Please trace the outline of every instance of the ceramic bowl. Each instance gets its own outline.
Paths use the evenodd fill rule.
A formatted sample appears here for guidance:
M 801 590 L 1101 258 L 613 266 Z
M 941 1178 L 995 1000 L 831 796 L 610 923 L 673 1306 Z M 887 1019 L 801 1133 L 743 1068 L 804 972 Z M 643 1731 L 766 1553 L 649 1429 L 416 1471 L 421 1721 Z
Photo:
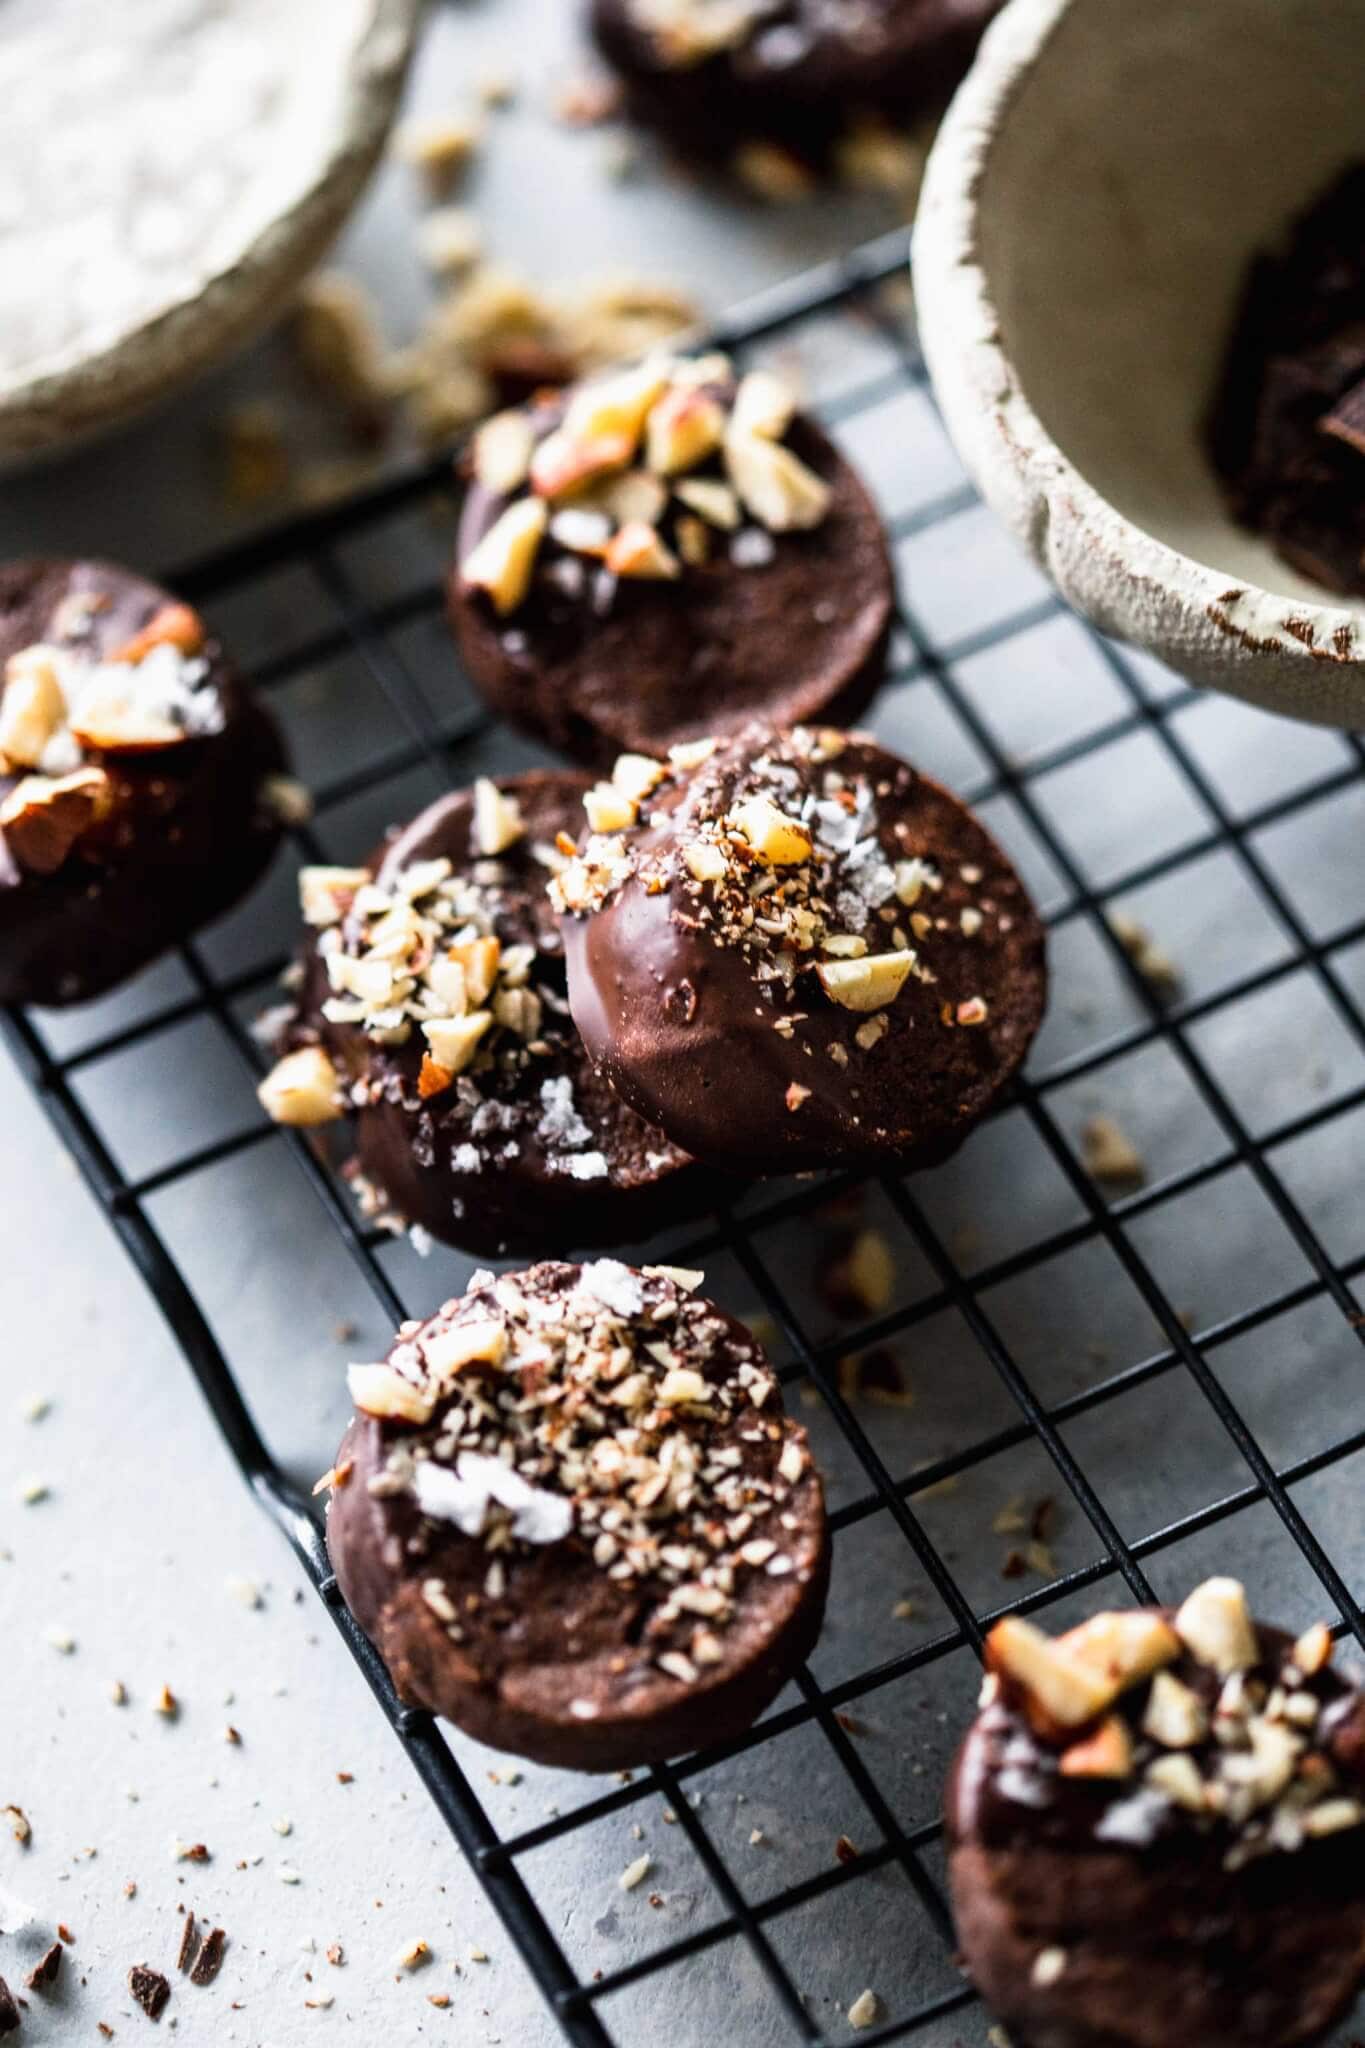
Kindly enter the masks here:
M 396 110 L 422 0 L 232 0 L 137 0 L 136 11 L 93 15 L 85 0 L 15 0 L 0 72 L 27 82 L 20 117 L 35 124 L 29 137 L 11 122 L 6 203 L 0 206 L 0 466 L 11 467 L 84 439 L 139 412 L 245 343 L 276 314 L 340 228 L 375 163 Z M 43 246 L 83 232 L 87 246 L 80 263 L 45 280 Z M 121 193 L 135 172 L 158 180 L 156 204 L 138 210 L 110 193 Z M 159 90 L 151 133 L 134 94 L 153 75 Z M 207 189 L 194 216 L 177 217 L 175 192 Z M 125 182 L 102 182 L 106 139 Z M 119 127 L 120 95 L 140 113 Z M 219 88 L 200 101 L 207 80 Z
M 1309 583 L 1227 515 L 1201 432 L 1249 262 L 1365 147 L 1360 85 L 1365 73 L 1365 6 L 1315 0 L 1014 0 L 990 31 L 931 154 L 915 236 L 916 291 L 923 347 L 951 436 L 982 493 L 1078 611 L 1194 680 L 1305 720 L 1365 728 L 1365 611 Z

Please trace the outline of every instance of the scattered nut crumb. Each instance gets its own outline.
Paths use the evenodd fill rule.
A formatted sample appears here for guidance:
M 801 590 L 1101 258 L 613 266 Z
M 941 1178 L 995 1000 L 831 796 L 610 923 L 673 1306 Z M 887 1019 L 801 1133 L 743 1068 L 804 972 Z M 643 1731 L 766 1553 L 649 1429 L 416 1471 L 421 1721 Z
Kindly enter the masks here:
M 178 1718 L 180 1707 L 177 1699 L 168 1686 L 163 1685 L 153 1705 L 153 1711 L 162 1717 L 173 1720 Z
M 847 2014 L 849 2024 L 857 2030 L 863 2030 L 873 2025 L 881 2015 L 882 2011 L 881 2001 L 871 1989 L 865 1989 L 851 2005 Z
M 397 1959 L 398 1967 L 410 1972 L 425 1966 L 432 1960 L 432 1953 L 429 1945 L 425 1940 L 418 1938 L 410 1942 L 400 1953 Z
M 22 1845 L 30 1844 L 32 1832 L 31 1825 L 22 1809 L 13 1803 L 0 1808 L 0 1815 L 9 1821 L 14 1839 Z
M 621 1873 L 618 1881 L 621 1889 L 631 1890 L 637 1887 L 645 1878 L 653 1867 L 651 1857 L 646 1852 L 626 1867 Z
M 1093 1179 L 1109 1187 L 1134 1189 L 1143 1185 L 1147 1177 L 1145 1163 L 1136 1148 L 1116 1121 L 1108 1115 L 1097 1115 L 1087 1120 L 1081 1130 L 1081 1147 L 1083 1163 Z

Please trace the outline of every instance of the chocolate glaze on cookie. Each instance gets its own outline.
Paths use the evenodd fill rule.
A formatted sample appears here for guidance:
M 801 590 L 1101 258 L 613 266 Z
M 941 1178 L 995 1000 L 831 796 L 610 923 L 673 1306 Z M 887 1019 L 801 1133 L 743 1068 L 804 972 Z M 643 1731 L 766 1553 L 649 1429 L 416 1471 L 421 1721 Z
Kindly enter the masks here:
M 981 34 L 1002 0 L 751 0 L 593 0 L 592 25 L 599 47 L 625 81 L 633 111 L 687 154 L 712 162 L 730 160 L 745 143 L 761 140 L 778 145 L 802 163 L 822 170 L 841 140 L 871 119 L 899 126 L 942 105 L 967 69 Z
M 707 733 L 732 731 L 757 714 L 785 722 L 858 714 L 881 682 L 893 603 L 892 573 L 877 511 L 860 480 L 816 423 L 792 411 L 792 396 L 767 374 L 736 382 L 724 357 L 670 361 L 584 387 L 521 416 L 525 469 L 498 463 L 517 431 L 517 416 L 501 416 L 477 442 L 450 587 L 451 619 L 465 664 L 482 694 L 498 713 L 570 756 L 600 769 L 622 751 L 654 751 Z M 472 579 L 506 514 L 534 516 L 537 498 L 548 518 L 520 594 L 513 585 L 510 602 Z
M 238 680 L 222 649 L 191 610 L 133 572 L 103 563 L 29 560 L 0 568 L 0 1000 L 63 1004 L 100 994 L 230 907 L 253 884 L 277 844 L 280 822 L 271 804 L 269 778 L 284 766 L 275 725 Z
M 749 1726 L 809 1653 L 819 1629 L 829 1570 L 823 1495 L 801 1428 L 786 1419 L 772 1371 L 748 1330 L 692 1292 L 703 1276 L 602 1260 L 584 1266 L 546 1263 L 514 1276 L 475 1275 L 466 1294 L 424 1324 L 405 1324 L 385 1364 L 350 1369 L 356 1412 L 333 1472 L 327 1543 L 344 1595 L 407 1700 L 444 1715 L 481 1740 L 555 1766 L 592 1770 L 621 1769 L 727 1740 Z
M 1365 1695 L 1330 1668 L 1331 1633 L 1316 1627 L 1297 1640 L 1252 1622 L 1239 1584 L 1218 1578 L 1197 1589 L 1179 1611 L 1143 1610 L 1100 1616 L 1054 1641 L 1017 1619 L 999 1625 L 989 1640 L 985 1704 L 959 1752 L 948 1790 L 949 1871 L 960 1940 L 975 1981 L 1020 2048 L 1283 2048 L 1317 2039 L 1347 2007 L 1365 1975 Z
M 560 937 L 546 896 L 547 879 L 561 860 L 554 841 L 581 820 L 585 777 L 535 772 L 443 797 L 385 843 L 365 869 L 304 870 L 304 911 L 318 929 L 307 959 L 299 1016 L 286 1032 L 292 1051 L 263 1087 L 263 1100 L 284 1121 L 321 1121 L 345 1107 L 354 1115 L 360 1164 L 374 1191 L 398 1217 L 481 1256 L 503 1256 L 640 1239 L 708 1206 L 710 1178 L 629 1109 L 594 1071 L 569 1017 Z M 312 1046 L 326 1062 L 312 1080 L 319 1114 L 297 1114 Z
M 563 915 L 571 1008 L 587 1049 L 622 1096 L 700 1159 L 758 1173 L 887 1160 L 926 1165 L 950 1154 L 998 1098 L 1021 1062 L 1042 1016 L 1046 984 L 1042 927 L 1003 852 L 956 798 L 863 735 L 758 726 L 711 750 L 702 745 L 660 765 L 625 829 L 598 833 L 551 887 Z

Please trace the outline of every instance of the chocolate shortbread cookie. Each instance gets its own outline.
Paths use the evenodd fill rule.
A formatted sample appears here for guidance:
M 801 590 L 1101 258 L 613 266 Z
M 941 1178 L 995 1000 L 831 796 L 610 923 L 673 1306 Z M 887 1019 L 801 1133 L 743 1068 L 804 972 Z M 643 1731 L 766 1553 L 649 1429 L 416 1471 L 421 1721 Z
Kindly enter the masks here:
M 981 33 L 1003 0 L 593 0 L 591 19 L 597 43 L 624 81 L 632 110 L 687 154 L 712 163 L 731 162 L 747 143 L 767 142 L 789 153 L 800 164 L 822 172 L 848 137 L 873 122 L 897 127 L 941 107 L 969 66 Z
M 260 875 L 280 836 L 269 780 L 284 764 L 276 726 L 245 688 L 195 612 L 131 571 L 103 563 L 29 560 L 0 568 L 0 1000 L 60 1004 L 97 996 L 230 907 Z
M 587 799 L 593 835 L 551 887 L 564 921 L 570 1005 L 588 1051 L 623 1097 L 699 1158 L 758 1173 L 857 1163 L 931 1164 L 949 1155 L 1002 1094 L 1041 1022 L 1046 988 L 1043 931 L 1018 877 L 998 846 L 957 799 L 864 735 L 757 725 L 725 743 L 702 742 L 655 763 L 623 762 L 625 787 L 602 786 Z
M 726 357 L 658 357 L 524 412 L 499 415 L 476 436 L 450 588 L 451 620 L 465 663 L 480 692 L 500 714 L 569 755 L 600 769 L 623 751 L 655 751 L 703 734 L 732 731 L 757 714 L 786 722 L 857 714 L 881 681 L 893 604 L 892 573 L 878 514 L 862 483 L 818 426 L 796 412 L 790 391 L 766 371 L 736 380 Z
M 1286 563 L 1331 590 L 1346 595 L 1365 594 L 1365 163 L 1349 169 L 1297 223 L 1282 254 L 1260 256 L 1253 266 L 1234 325 L 1209 432 L 1210 451 L 1236 518 L 1265 535 Z
M 328 1546 L 344 1594 L 405 1699 L 444 1715 L 481 1740 L 551 1765 L 588 1770 L 621 1769 L 733 1738 L 758 1716 L 809 1653 L 820 1627 L 830 1562 L 822 1490 L 801 1428 L 784 1417 L 779 1389 L 762 1351 L 744 1327 L 693 1293 L 702 1275 L 605 1259 L 587 1265 L 543 1264 L 516 1275 L 475 1274 L 466 1294 L 425 1323 L 405 1323 L 386 1363 L 350 1368 L 356 1412 L 331 1476 Z
M 999 1623 L 989 1638 L 984 1703 L 953 1768 L 948 1794 L 949 1873 L 960 1939 L 974 1979 L 1019 2048 L 1282 2048 L 1315 2040 L 1344 2011 L 1365 1977 L 1365 1695 L 1331 1669 L 1331 1632 L 1316 1626 L 1297 1640 L 1252 1621 L 1241 1585 L 1213 1578 L 1178 1609 L 1103 1613 L 1054 1640 L 1019 1618 Z
M 304 869 L 300 880 L 304 916 L 313 929 L 297 1016 L 283 1034 L 291 1049 L 261 1087 L 263 1104 L 281 1123 L 314 1124 L 352 1113 L 361 1167 L 378 1198 L 402 1219 L 480 1256 L 503 1256 L 640 1239 L 707 1206 L 711 1182 L 680 1150 L 635 1115 L 593 1070 L 568 1013 L 561 939 L 545 892 L 563 858 L 554 843 L 581 820 L 586 777 L 535 773 L 480 784 L 437 801 L 386 842 L 363 869 Z

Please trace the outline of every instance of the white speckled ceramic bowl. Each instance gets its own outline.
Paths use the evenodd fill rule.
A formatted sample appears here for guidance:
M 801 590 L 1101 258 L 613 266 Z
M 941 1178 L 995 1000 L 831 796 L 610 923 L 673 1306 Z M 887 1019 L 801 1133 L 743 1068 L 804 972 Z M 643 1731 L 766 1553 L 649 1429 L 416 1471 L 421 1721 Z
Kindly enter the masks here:
M 1148 650 L 1190 678 L 1292 716 L 1345 726 L 1365 727 L 1365 606 L 1330 599 L 1229 518 L 1202 445 L 1202 425 L 1249 260 L 1352 159 L 1365 155 L 1365 6 L 1340 0 L 1014 0 L 991 29 L 931 156 L 915 236 L 917 298 L 923 345 L 951 435 L 983 494 L 1073 604 L 1100 626 Z
M 269 321 L 338 231 L 376 161 L 397 106 L 422 0 L 157 0 L 92 12 L 87 0 L 5 0 L 0 59 L 11 114 L 0 226 L 0 467 L 77 442 L 138 412 L 240 346 Z M 161 179 L 152 208 L 128 205 L 108 166 L 116 160 L 125 179 Z M 156 67 L 164 87 L 151 133 L 137 111 L 138 81 Z M 102 227 L 82 259 L 48 278 L 48 263 L 97 219 Z M 201 230 L 178 234 L 177 195 L 197 189 L 214 195 L 200 206 Z M 135 111 L 115 133 L 108 128 L 123 104 Z

